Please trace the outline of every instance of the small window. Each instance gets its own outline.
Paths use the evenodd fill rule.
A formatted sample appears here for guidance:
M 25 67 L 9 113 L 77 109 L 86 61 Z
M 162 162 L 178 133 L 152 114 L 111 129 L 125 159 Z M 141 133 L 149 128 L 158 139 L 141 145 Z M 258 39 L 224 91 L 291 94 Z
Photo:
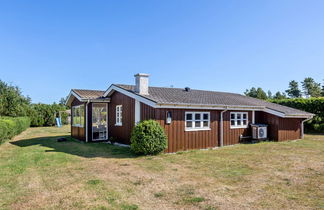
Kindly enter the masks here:
M 116 124 L 114 125 L 118 126 L 122 126 L 122 105 L 117 105 L 116 108 Z
M 185 115 L 185 126 L 187 131 L 194 130 L 203 130 L 210 129 L 210 113 L 208 112 L 186 112 Z
M 81 105 L 77 106 L 73 106 L 72 109 L 72 126 L 75 127 L 84 127 L 85 120 L 84 105 Z
M 230 120 L 231 128 L 246 128 L 248 125 L 248 114 L 245 112 L 231 112 L 230 116 Z

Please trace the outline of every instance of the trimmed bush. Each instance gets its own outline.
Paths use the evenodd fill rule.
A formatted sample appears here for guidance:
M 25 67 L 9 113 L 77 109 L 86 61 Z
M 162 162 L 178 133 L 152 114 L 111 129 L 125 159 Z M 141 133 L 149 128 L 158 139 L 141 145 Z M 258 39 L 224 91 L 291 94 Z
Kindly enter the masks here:
M 306 131 L 319 132 L 323 133 L 324 131 L 324 126 L 323 128 L 324 120 L 324 97 L 320 97 L 318 98 L 308 98 L 310 99 L 298 98 L 292 99 L 268 100 L 271 102 L 290 107 L 306 111 L 317 115 L 311 120 L 305 123 L 305 127 Z
M 167 138 L 162 127 L 161 127 L 159 123 L 153 120 L 147 120 L 141 122 L 133 128 L 132 134 L 131 137 L 131 149 L 134 153 L 138 154 L 149 155 L 153 155 L 157 154 L 161 152 L 167 148 Z
M 0 144 L 4 142 L 5 140 L 9 140 L 10 139 L 16 135 L 20 134 L 23 131 L 27 129 L 30 125 L 30 119 L 27 117 L 14 117 L 16 118 L 10 117 L 1 117 L 0 120 Z
M 28 116 L 31 120 L 31 127 L 52 126 L 54 126 L 56 123 L 55 119 L 58 115 L 60 111 L 65 111 L 67 108 L 65 106 L 56 104 L 48 105 L 50 104 L 42 104 L 38 103 L 40 104 L 33 104 L 31 105 L 29 110 L 28 111 Z M 68 124 L 68 119 L 67 121 L 68 115 L 64 112 L 62 112 L 61 115 L 63 124 Z

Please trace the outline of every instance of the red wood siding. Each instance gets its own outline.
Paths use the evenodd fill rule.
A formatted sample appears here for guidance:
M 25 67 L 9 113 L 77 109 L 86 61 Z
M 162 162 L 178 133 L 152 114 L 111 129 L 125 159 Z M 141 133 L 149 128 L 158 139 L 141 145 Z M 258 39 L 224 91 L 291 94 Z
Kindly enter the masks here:
M 200 112 L 198 111 L 206 112 L 206 110 L 198 110 L 176 109 L 155 109 L 149 106 L 141 104 L 141 120 L 155 118 L 160 124 L 163 127 L 168 138 L 168 147 L 165 152 L 173 152 L 186 150 L 197 149 L 209 148 L 218 146 L 218 129 L 219 111 L 209 110 L 211 119 L 210 126 L 211 130 L 199 131 L 185 131 L 185 111 L 191 111 Z M 166 115 L 167 111 L 170 111 L 172 114 L 172 123 L 169 125 L 165 123 Z
M 256 113 L 256 123 L 261 123 L 268 124 L 268 135 L 269 139 L 279 141 L 291 140 L 300 139 L 301 137 L 301 124 L 303 119 L 295 118 L 283 118 L 267 113 L 259 111 L 257 112 Z
M 302 138 L 301 137 L 301 124 L 303 119 L 289 118 L 279 118 L 279 128 L 278 137 L 278 141 L 293 140 Z
M 224 131 L 223 134 L 223 141 L 225 146 L 227 145 L 231 145 L 240 143 L 240 137 L 241 135 L 246 136 L 251 136 L 251 129 L 249 125 L 247 128 L 231 128 L 230 125 L 230 113 L 233 112 L 248 112 L 248 126 L 252 121 L 252 112 L 250 111 L 227 111 L 223 113 L 223 120 L 224 118 L 223 127 Z
M 85 129 L 84 127 L 76 127 L 72 126 L 72 123 L 71 125 L 71 136 L 74 138 L 85 141 L 86 138 Z M 75 98 L 72 102 L 71 104 L 71 108 L 73 106 L 81 105 L 82 104 L 86 104 L 82 102 L 81 102 Z M 71 115 L 71 124 L 73 121 L 73 115 Z M 86 120 L 85 116 L 84 119 L 85 120 Z M 85 126 L 85 121 L 84 124 Z M 84 112 L 85 114 L 85 111 Z
M 130 139 L 132 130 L 135 124 L 135 100 L 123 94 L 116 91 L 116 92 L 112 94 L 111 98 L 111 102 L 108 105 L 108 119 L 109 123 L 108 132 L 108 137 L 112 136 L 116 138 L 120 143 L 126 144 L 130 144 Z M 116 120 L 116 105 L 122 105 L 122 126 L 115 126 Z
M 140 110 L 141 114 L 140 119 L 143 120 L 155 119 L 155 110 L 154 108 L 143 103 L 140 103 L 140 108 L 141 112 Z

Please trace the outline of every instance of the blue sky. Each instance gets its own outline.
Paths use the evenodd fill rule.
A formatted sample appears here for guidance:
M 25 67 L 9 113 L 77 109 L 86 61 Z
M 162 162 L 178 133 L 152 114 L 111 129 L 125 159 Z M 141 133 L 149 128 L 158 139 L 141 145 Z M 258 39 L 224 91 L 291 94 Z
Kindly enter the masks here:
M 25 95 L 29 95 L 34 102 L 52 103 L 67 95 L 71 88 L 94 89 L 105 89 L 112 83 L 134 84 L 134 73 L 142 72 L 150 74 L 150 85 L 182 87 L 188 86 L 192 88 L 243 93 L 245 89 L 255 86 L 274 92 L 278 90 L 284 91 L 292 79 L 299 81 L 309 76 L 322 83 L 324 77 L 324 1 L 274 0 L 237 1 L 175 0 L 84 1 L 80 0 L 31 1 L 0 1 L 0 79 L 21 87 Z

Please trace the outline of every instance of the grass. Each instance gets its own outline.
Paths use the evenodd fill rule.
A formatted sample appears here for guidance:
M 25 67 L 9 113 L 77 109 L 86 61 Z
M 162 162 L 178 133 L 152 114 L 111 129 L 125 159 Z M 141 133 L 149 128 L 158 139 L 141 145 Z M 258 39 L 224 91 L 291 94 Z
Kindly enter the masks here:
M 58 128 L 50 127 L 43 128 L 31 128 L 10 141 L 0 145 L 0 209 L 156 209 L 280 209 L 320 209 L 324 207 L 324 135 L 307 135 L 304 140 L 284 142 L 270 142 L 254 144 L 244 144 L 212 150 L 181 152 L 174 154 L 164 154 L 156 156 L 141 157 L 135 156 L 127 148 L 114 146 L 103 143 L 85 143 L 69 138 L 69 127 Z M 68 142 L 57 142 L 56 139 L 62 136 L 68 137 Z

